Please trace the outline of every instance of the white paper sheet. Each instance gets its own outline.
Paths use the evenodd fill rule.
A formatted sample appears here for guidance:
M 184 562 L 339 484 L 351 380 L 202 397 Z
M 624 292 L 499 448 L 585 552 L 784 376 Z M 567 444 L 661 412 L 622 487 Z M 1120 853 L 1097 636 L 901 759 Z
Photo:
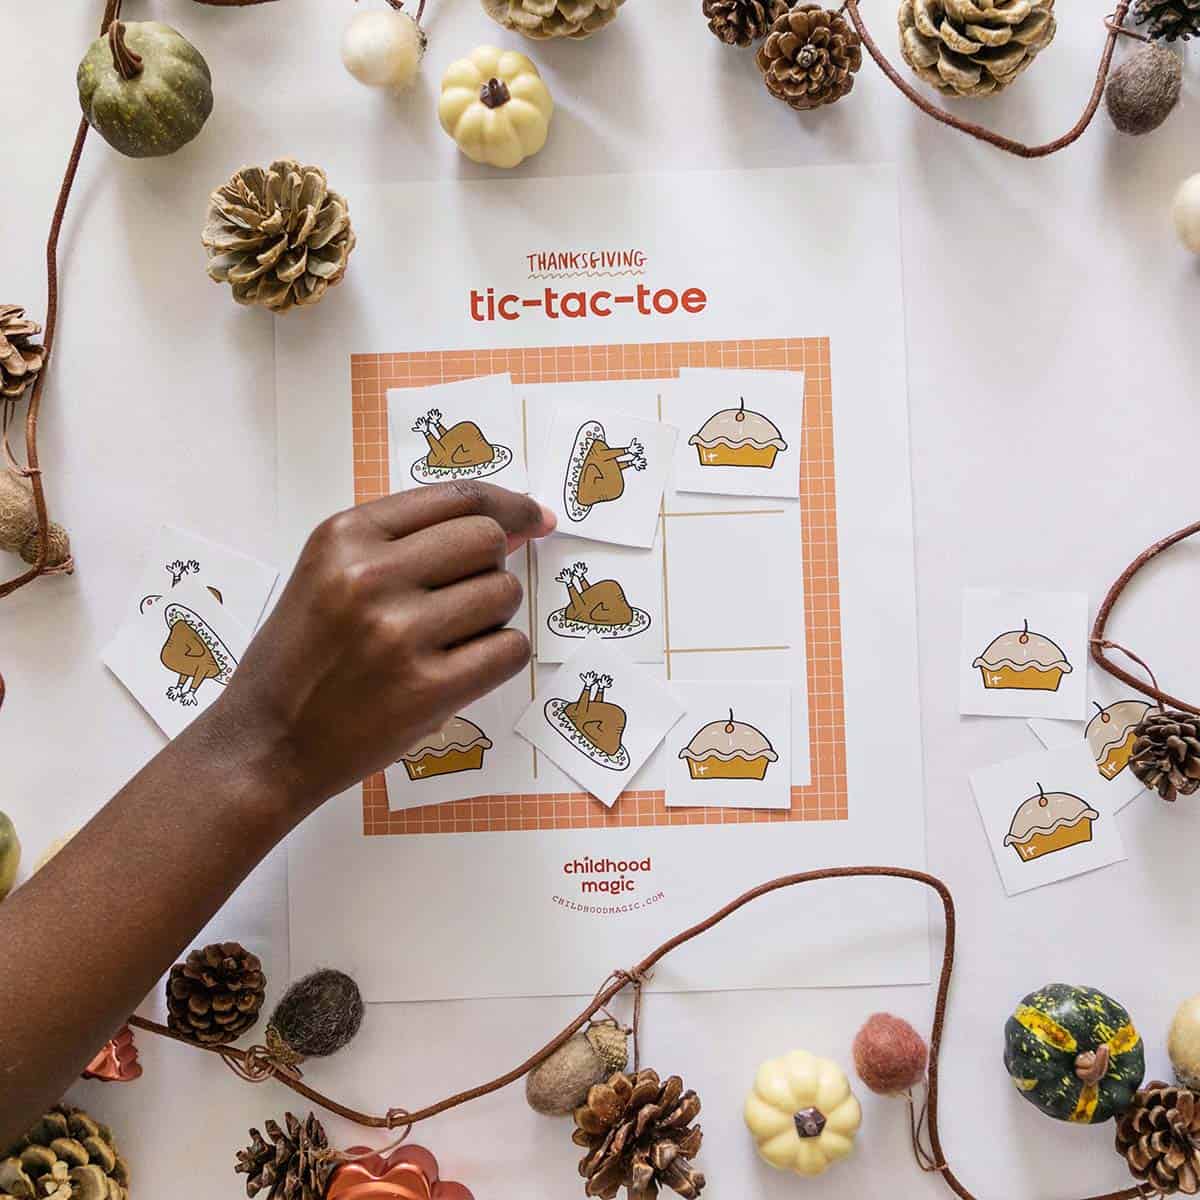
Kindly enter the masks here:
M 797 499 L 686 494 L 669 485 L 663 496 L 670 584 L 664 615 L 671 651 L 655 670 L 678 680 L 779 680 L 792 687 L 793 803 L 797 820 L 782 812 L 665 809 L 666 766 L 661 745 L 611 810 L 575 795 L 579 788 L 542 755 L 525 788 L 368 818 L 360 788 L 320 810 L 290 840 L 293 972 L 338 956 L 361 963 L 358 979 L 369 1000 L 591 992 L 612 967 L 768 877 L 819 865 L 888 861 L 919 867 L 924 851 L 907 423 L 896 189 L 886 167 L 567 179 L 499 180 L 364 189 L 355 194 L 356 226 L 371 233 L 372 251 L 317 314 L 277 323 L 280 508 L 292 555 L 311 525 L 355 495 L 354 427 L 376 429 L 370 377 L 353 398 L 346 380 L 365 355 L 387 373 L 403 355 L 405 377 L 386 386 L 416 386 L 508 370 L 527 404 L 530 457 L 544 435 L 534 401 L 601 396 L 607 409 L 658 420 L 660 384 L 686 366 L 804 371 L 807 395 L 828 406 L 816 439 L 826 446 Z M 920 981 L 929 975 L 925 899 L 875 879 L 814 891 L 785 954 L 768 949 L 768 939 L 698 942 L 654 978 L 651 988 L 673 990 Z M 643 274 L 628 278 L 531 280 L 525 255 L 539 248 L 639 246 L 647 256 Z M 546 289 L 632 296 L 606 316 L 552 317 L 532 306 L 511 322 L 487 318 L 486 291 L 538 299 Z M 393 912 L 420 910 L 421 922 L 404 927 L 408 946 L 438 969 L 416 973 L 374 948 L 394 933 Z M 649 862 L 617 912 L 589 862 Z M 692 311 L 641 312 L 637 287 L 692 295 Z M 738 240 L 711 238 L 713 208 L 744 214 Z M 804 227 L 777 220 L 781 195 L 808 215 Z M 836 510 L 808 511 L 823 486 L 835 490 Z M 397 210 L 425 213 L 419 229 L 394 220 Z M 538 689 L 562 668 L 534 663 Z

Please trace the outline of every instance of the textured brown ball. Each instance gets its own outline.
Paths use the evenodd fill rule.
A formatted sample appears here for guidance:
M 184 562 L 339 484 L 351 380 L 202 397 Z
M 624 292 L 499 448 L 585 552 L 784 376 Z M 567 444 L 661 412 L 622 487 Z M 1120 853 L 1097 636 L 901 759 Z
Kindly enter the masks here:
M 1162 124 L 1178 102 L 1182 85 L 1182 62 L 1179 56 L 1159 45 L 1150 45 L 1141 49 L 1112 72 L 1105 90 L 1106 109 L 1118 131 L 1135 136 L 1151 132 Z
M 302 978 L 288 988 L 273 1012 L 269 1024 L 289 1048 L 302 1058 L 327 1056 L 344 1047 L 358 1033 L 364 1014 L 364 1005 L 358 985 L 345 973 L 331 969 L 321 969 Z
M 924 1078 L 928 1059 L 928 1051 L 925 1041 L 912 1025 L 903 1019 L 887 1013 L 878 1013 L 871 1016 L 856 1035 L 853 1045 L 853 1056 L 857 1072 L 865 1085 L 874 1092 L 885 1095 L 895 1095 L 907 1092 Z

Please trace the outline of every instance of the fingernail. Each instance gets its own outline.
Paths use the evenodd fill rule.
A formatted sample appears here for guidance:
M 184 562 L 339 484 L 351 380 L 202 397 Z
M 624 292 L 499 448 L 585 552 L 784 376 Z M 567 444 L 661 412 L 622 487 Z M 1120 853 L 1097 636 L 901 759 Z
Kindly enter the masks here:
M 543 505 L 539 504 L 542 516 L 542 526 L 546 534 L 553 532 L 557 525 L 557 518 L 554 512 Z

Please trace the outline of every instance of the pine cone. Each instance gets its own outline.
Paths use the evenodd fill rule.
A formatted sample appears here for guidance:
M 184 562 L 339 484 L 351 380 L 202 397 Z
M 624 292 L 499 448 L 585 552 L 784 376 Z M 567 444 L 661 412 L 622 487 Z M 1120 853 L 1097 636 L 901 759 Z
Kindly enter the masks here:
M 702 10 L 712 34 L 728 45 L 746 46 L 765 37 L 773 22 L 788 10 L 787 0 L 703 0 Z
M 235 1173 L 247 1174 L 246 1195 L 251 1198 L 266 1192 L 266 1200 L 321 1200 L 332 1172 L 338 1164 L 334 1157 L 323 1152 L 328 1150 L 327 1135 L 320 1121 L 311 1112 L 302 1124 L 291 1112 L 284 1117 L 286 1130 L 273 1120 L 264 1122 L 268 1142 L 257 1129 L 250 1129 L 251 1144 L 236 1154 Z
M 127 1164 L 116 1150 L 110 1129 L 96 1122 L 83 1110 L 59 1103 L 47 1113 L 0 1160 L 0 1196 L 37 1198 L 41 1200 L 127 1200 L 130 1175 Z
M 1052 40 L 1055 34 L 1054 0 L 902 0 L 898 15 L 901 52 L 906 62 L 921 79 L 947 94 L 959 96 L 984 96 L 1006 88 Z
M 1153 38 L 1173 41 L 1181 38 L 1185 40 L 1200 34 L 1200 0 L 1136 0 L 1133 11 L 1135 21 L 1139 24 L 1149 23 L 1148 35 Z
M 862 64 L 861 39 L 839 12 L 822 9 L 819 5 L 800 3 L 786 11 L 773 22 L 765 40 L 757 51 L 756 62 L 763 73 L 766 86 L 771 93 L 797 110 L 807 110 L 837 101 L 852 90 L 855 73 Z
M 662 1083 L 654 1070 L 642 1070 L 631 1076 L 620 1072 L 590 1089 L 586 1104 L 575 1111 L 574 1143 L 588 1149 L 579 1166 L 587 1196 L 611 1200 L 623 1186 L 629 1200 L 655 1200 L 662 1186 L 668 1187 L 687 1200 L 700 1196 L 706 1180 L 688 1161 L 699 1151 L 702 1139 L 701 1127 L 690 1125 L 702 1107 L 695 1091 L 684 1091 L 681 1078 L 673 1076 Z
M 184 962 L 175 964 L 171 969 L 166 987 L 169 1027 L 190 1039 L 203 1044 L 218 1045 L 231 1042 L 256 1023 L 265 995 L 265 979 L 259 959 L 234 941 L 192 950 Z
M 1136 1093 L 1132 1105 L 1116 1121 L 1115 1149 L 1123 1156 L 1134 1178 L 1149 1184 L 1155 1195 L 1168 1196 L 1178 1193 L 1193 1195 L 1200 1193 L 1200 1098 L 1190 1090 L 1156 1081 L 1148 1084 Z
M 35 379 L 43 364 L 44 352 L 42 345 L 32 343 L 31 339 L 41 333 L 41 326 L 25 317 L 24 307 L 16 305 L 0 305 L 0 397 L 17 400 Z
M 482 0 L 483 9 L 492 19 L 505 28 L 534 39 L 544 39 L 561 37 L 582 38 L 589 36 L 617 18 L 618 10 L 625 0 Z
M 1135 728 L 1135 739 L 1129 765 L 1135 776 L 1150 789 L 1156 790 L 1163 800 L 1173 801 L 1180 795 L 1190 795 L 1200 788 L 1200 715 L 1152 708 Z
M 319 167 L 302 165 L 294 160 L 278 160 L 268 168 L 245 167 L 211 195 L 202 241 L 209 254 L 207 272 L 214 281 L 230 283 L 235 301 L 244 304 L 260 304 L 277 313 L 321 301 L 328 288 L 341 282 L 356 242 L 345 199 L 328 188 L 325 174 Z

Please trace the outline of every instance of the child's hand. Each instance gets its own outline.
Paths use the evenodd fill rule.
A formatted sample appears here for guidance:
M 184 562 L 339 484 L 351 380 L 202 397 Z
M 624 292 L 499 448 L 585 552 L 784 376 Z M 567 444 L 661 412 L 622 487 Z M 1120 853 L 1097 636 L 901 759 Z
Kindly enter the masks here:
M 275 609 L 250 646 L 221 700 L 207 713 L 206 726 L 216 725 L 306 811 L 397 759 L 420 736 L 526 667 L 530 656 L 529 640 L 520 630 L 504 628 L 522 603 L 522 585 L 506 568 L 506 556 L 532 538 L 546 536 L 554 527 L 554 516 L 529 497 L 481 483 L 467 482 L 418 488 L 345 511 L 326 521 L 312 534 Z

